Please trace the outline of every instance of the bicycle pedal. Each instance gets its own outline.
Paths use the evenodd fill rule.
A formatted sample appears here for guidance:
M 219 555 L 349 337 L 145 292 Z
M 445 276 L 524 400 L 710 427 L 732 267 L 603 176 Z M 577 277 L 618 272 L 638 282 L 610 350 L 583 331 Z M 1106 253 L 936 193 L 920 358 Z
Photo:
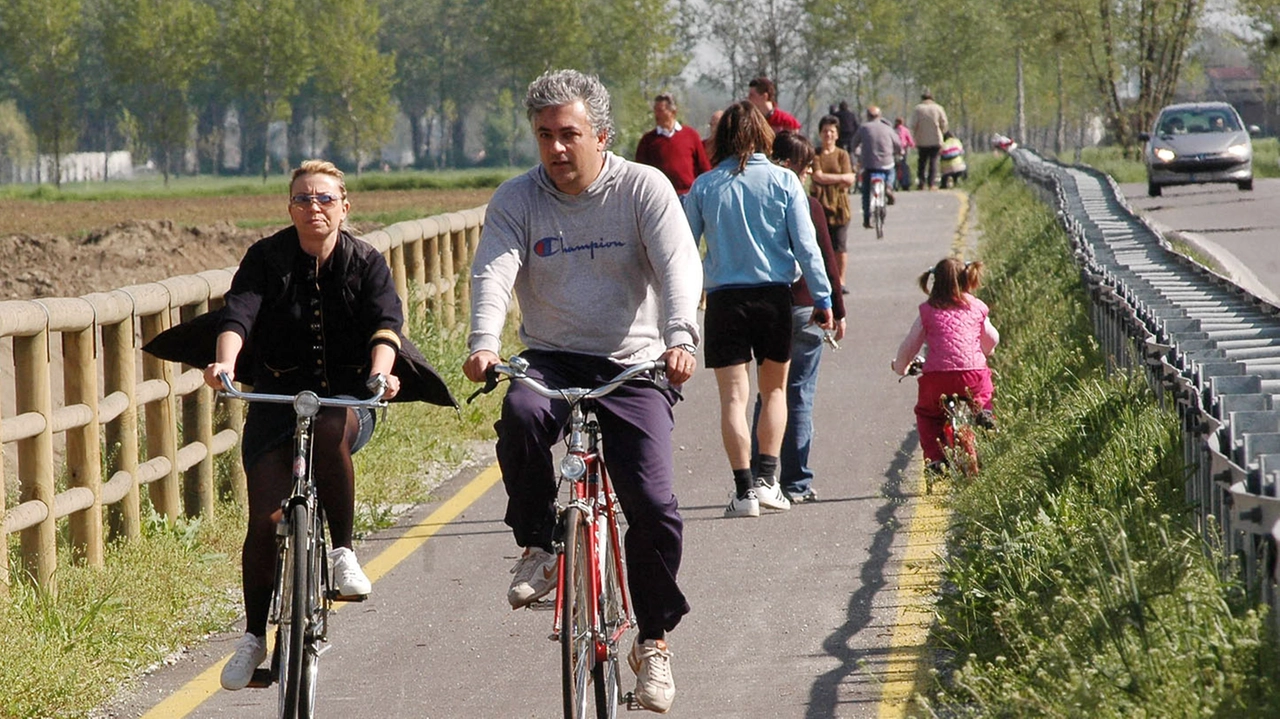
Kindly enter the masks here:
M 337 590 L 329 590 L 328 595 L 329 599 L 333 601 L 350 602 L 364 602 L 369 598 L 369 594 L 359 595 L 342 595 L 337 592 Z
M 249 688 L 269 688 L 273 683 L 270 668 L 261 667 L 254 670 L 253 674 L 247 686 Z
M 623 697 L 623 702 L 628 711 L 634 711 L 647 710 L 640 703 L 633 692 L 627 692 Z

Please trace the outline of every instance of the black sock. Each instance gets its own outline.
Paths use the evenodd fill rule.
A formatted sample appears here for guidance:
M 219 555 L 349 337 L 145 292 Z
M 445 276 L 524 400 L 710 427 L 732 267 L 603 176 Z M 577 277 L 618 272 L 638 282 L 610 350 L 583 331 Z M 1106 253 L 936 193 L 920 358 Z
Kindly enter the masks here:
M 652 631 L 642 631 L 638 633 L 637 643 L 641 643 L 652 640 L 665 640 L 665 632 L 658 630 L 656 632 Z
M 748 490 L 752 488 L 752 475 L 751 471 L 748 467 L 747 469 L 733 470 L 733 477 L 738 498 L 743 498 Z
M 779 462 L 779 458 L 775 456 L 760 454 L 757 460 L 757 471 L 756 476 L 764 479 L 767 484 L 772 485 L 776 483 L 776 473 Z

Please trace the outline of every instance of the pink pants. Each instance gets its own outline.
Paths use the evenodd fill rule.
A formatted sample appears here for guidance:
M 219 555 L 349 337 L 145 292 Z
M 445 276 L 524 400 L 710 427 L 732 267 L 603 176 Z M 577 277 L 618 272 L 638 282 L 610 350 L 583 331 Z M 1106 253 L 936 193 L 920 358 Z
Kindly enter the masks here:
M 946 415 L 938 400 L 945 394 L 971 394 L 978 409 L 991 409 L 994 390 L 989 367 L 984 369 L 931 372 L 922 374 L 918 381 L 918 399 L 915 411 L 921 447 L 926 463 L 944 460 L 943 430 L 946 423 Z

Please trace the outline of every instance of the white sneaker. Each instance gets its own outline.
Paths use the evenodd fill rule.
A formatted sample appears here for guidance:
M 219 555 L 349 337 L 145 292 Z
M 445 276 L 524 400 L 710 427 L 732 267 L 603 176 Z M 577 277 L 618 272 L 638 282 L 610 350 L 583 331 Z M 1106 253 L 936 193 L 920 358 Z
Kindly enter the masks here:
M 221 685 L 225 690 L 235 691 L 245 688 L 252 679 L 254 671 L 267 657 L 265 638 L 256 636 L 250 633 L 245 633 L 237 643 L 236 648 L 232 656 L 223 667 L 220 679 Z
M 510 571 L 514 574 L 507 597 L 513 609 L 524 607 L 538 600 L 547 594 L 555 587 L 557 578 L 557 559 L 555 555 L 537 547 L 529 547 Z
M 333 570 L 334 582 L 339 598 L 365 598 L 371 593 L 371 583 L 361 568 L 353 550 L 345 547 L 340 547 L 329 552 L 329 557 L 333 562 Z
M 634 696 L 643 708 L 658 713 L 665 713 L 670 709 L 676 692 L 670 664 L 671 654 L 665 641 L 660 639 L 642 642 L 635 642 L 628 656 L 628 663 L 637 676 Z
M 764 477 L 756 478 L 754 490 L 760 506 L 776 510 L 789 510 L 792 505 L 778 483 L 768 483 Z
M 734 490 L 729 493 L 729 503 L 724 512 L 724 517 L 758 517 L 760 513 L 760 505 L 755 490 L 749 489 L 741 499 Z

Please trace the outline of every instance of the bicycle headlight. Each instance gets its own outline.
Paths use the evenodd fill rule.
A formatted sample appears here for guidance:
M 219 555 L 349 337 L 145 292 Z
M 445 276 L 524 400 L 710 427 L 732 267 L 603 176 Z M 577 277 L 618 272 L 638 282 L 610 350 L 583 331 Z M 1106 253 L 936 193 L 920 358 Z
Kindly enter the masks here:
M 563 477 L 570 480 L 576 480 L 585 475 L 587 467 L 585 462 L 580 456 L 573 454 L 568 454 L 560 461 L 560 472 Z
M 314 392 L 308 391 L 301 392 L 294 398 L 293 405 L 296 414 L 300 416 L 309 417 L 315 417 L 320 408 L 320 399 Z

